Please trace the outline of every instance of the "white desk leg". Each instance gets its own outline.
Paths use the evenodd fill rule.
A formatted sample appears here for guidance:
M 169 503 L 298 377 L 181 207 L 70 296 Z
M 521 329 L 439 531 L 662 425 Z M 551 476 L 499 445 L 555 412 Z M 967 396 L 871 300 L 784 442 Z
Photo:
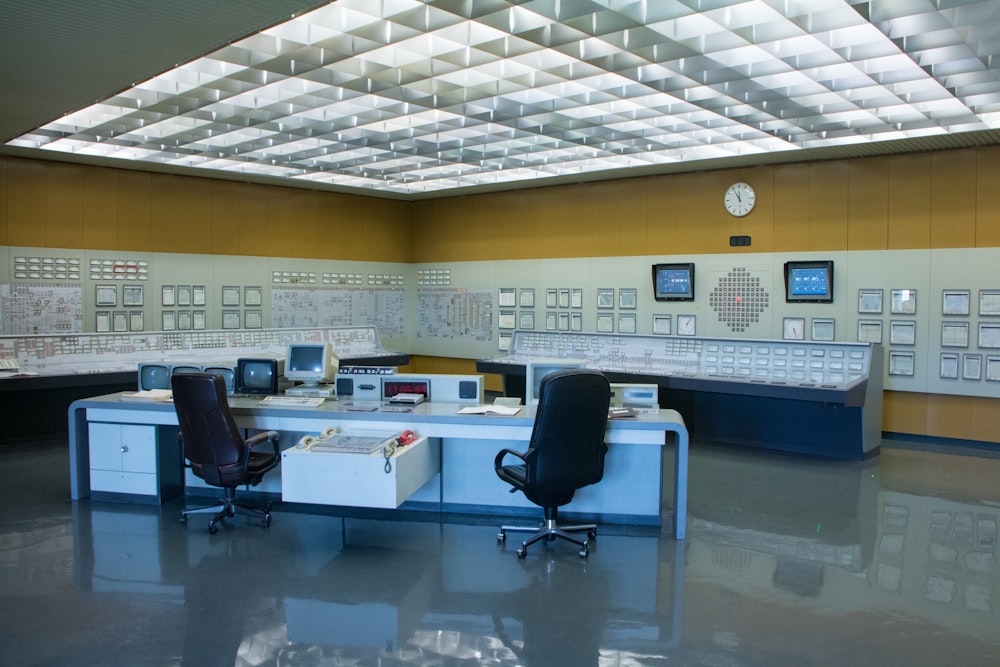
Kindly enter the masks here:
M 675 537 L 679 540 L 685 539 L 686 533 L 686 515 L 687 497 L 688 463 L 689 435 L 687 429 L 683 426 L 679 426 L 674 431 L 676 435 L 674 508 L 675 508 Z

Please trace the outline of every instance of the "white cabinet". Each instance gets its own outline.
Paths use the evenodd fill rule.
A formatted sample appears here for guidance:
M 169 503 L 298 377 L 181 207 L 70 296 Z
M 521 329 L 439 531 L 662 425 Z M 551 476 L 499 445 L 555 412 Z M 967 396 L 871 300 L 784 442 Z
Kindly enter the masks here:
M 158 491 L 156 426 L 104 423 L 89 423 L 90 486 L 92 491 L 98 491 L 156 496 Z

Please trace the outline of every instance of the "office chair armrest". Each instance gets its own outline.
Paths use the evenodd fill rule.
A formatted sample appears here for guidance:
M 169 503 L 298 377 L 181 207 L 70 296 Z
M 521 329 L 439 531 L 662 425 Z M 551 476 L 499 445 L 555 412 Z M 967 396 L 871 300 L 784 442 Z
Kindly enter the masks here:
M 275 431 L 265 431 L 254 434 L 244 441 L 248 451 L 261 444 L 269 441 L 276 457 L 280 454 L 278 446 L 279 433 Z
M 519 452 L 508 448 L 504 448 L 499 451 L 495 458 L 494 463 L 495 470 L 501 468 L 503 464 L 503 459 L 508 455 L 514 456 L 527 464 L 529 458 L 533 458 L 534 449 L 530 449 L 525 452 Z

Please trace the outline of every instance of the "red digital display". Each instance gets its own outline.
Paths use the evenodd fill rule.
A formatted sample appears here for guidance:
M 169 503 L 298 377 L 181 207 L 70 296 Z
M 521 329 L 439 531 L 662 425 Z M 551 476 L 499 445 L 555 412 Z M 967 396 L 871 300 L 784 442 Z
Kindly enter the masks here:
M 399 394 L 422 394 L 427 400 L 429 393 L 429 382 L 422 380 L 417 381 L 383 381 L 383 399 L 389 399 Z

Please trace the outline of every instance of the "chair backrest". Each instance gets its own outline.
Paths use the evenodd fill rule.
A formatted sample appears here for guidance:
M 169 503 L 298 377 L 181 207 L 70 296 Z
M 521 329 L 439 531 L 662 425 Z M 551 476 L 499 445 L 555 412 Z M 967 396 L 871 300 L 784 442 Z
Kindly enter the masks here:
M 604 456 L 607 450 L 605 439 L 611 393 L 608 379 L 598 371 L 583 369 L 571 369 L 553 373 L 544 377 L 541 383 L 540 397 L 529 447 L 537 451 L 533 463 L 534 479 L 528 482 L 534 489 L 533 495 L 560 495 L 600 481 L 603 476 Z
M 224 378 L 220 375 L 204 373 L 176 374 L 171 379 L 172 395 L 182 437 L 184 457 L 191 462 L 193 471 L 208 483 L 217 486 L 239 485 L 238 477 L 244 467 L 245 447 L 244 439 L 229 409 Z

